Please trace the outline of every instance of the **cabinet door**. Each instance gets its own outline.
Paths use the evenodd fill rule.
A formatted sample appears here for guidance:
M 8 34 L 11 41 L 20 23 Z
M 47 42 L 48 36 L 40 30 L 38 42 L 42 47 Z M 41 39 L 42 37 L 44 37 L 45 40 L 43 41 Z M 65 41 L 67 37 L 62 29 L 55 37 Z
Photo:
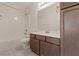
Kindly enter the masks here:
M 38 54 L 39 54 L 39 40 L 35 39 L 31 39 L 30 44 L 30 46 L 32 50 L 33 51 Z
M 40 41 L 40 54 L 41 56 L 45 56 L 46 54 L 46 42 L 42 41 Z
M 47 43 L 46 44 L 46 56 L 59 56 L 60 52 L 59 54 L 59 46 L 53 44 Z
M 54 45 L 46 42 L 41 41 L 40 44 L 40 55 L 47 56 L 58 56 L 59 54 L 59 46 Z
M 63 28 L 60 28 L 64 30 L 62 30 L 63 32 L 62 31 L 63 36 L 63 39 L 62 46 L 63 44 L 62 49 L 63 47 L 62 51 L 63 49 L 63 55 L 70 56 L 68 55 L 72 56 L 73 54 L 73 56 L 78 55 L 79 57 L 79 5 L 73 7 L 71 7 L 67 9 L 64 9 L 62 12 L 63 16 L 61 17 L 63 17 L 61 21 L 63 21 L 62 24 L 63 24 Z

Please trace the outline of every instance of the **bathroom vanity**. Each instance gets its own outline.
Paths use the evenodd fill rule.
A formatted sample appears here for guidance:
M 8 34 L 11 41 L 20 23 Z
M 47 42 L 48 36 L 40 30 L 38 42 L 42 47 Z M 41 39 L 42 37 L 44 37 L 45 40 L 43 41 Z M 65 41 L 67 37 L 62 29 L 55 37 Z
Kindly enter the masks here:
M 59 56 L 60 54 L 60 35 L 58 34 L 53 34 L 43 33 L 35 32 L 37 33 L 34 32 L 30 34 L 30 47 L 32 51 L 41 56 Z

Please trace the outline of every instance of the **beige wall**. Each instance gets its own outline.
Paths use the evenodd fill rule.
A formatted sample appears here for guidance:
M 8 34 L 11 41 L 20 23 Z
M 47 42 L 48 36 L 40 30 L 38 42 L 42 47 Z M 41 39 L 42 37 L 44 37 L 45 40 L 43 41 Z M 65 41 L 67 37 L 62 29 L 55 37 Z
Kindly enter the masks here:
M 60 11 L 59 10 L 61 9 L 58 9 L 58 10 L 57 9 L 56 6 L 59 6 L 59 3 L 55 3 L 55 4 L 48 7 L 44 9 L 39 11 L 38 14 L 38 29 L 41 31 L 49 31 L 60 32 L 60 15 Z M 57 10 L 58 11 L 57 12 L 56 12 L 56 9 Z M 59 12 L 59 13 L 58 15 L 57 13 L 58 12 Z
M 15 9 L 1 5 L 0 6 L 0 14 L 3 16 L 1 17 L 0 18 L 1 19 L 3 20 L 0 20 L 0 41 L 3 40 L 1 41 L 12 40 L 21 39 L 25 36 L 24 33 L 26 28 L 28 30 L 28 34 L 29 33 L 33 31 L 40 31 L 38 30 L 43 31 L 48 31 L 46 30 L 53 31 L 57 31 L 55 32 L 59 31 L 60 27 L 60 21 L 59 17 L 56 12 L 56 8 L 55 5 L 53 5 L 45 9 L 38 12 L 37 10 L 38 6 L 37 4 L 39 3 L 34 3 L 29 7 L 24 10 L 26 11 L 23 11 Z M 18 17 L 18 20 L 17 21 L 13 19 L 16 17 Z
M 1 21 L 0 19 L 0 41 L 4 41 L 13 40 L 22 39 L 20 38 L 24 37 L 24 33 L 25 27 L 24 29 L 24 24 L 25 20 L 24 22 L 25 17 L 23 12 L 16 9 L 11 8 L 0 4 L 0 15 L 2 15 L 2 17 L 0 17 Z M 18 17 L 18 18 L 17 22 L 14 18 L 15 18 Z
M 37 9 L 38 7 L 38 3 L 32 3 L 32 5 L 30 7 L 26 8 L 26 15 L 27 13 L 26 18 L 26 25 L 28 32 L 29 33 L 35 31 L 39 30 L 38 29 L 38 22 L 37 24 L 38 20 L 37 16 L 38 18 L 38 13 Z
M 3 5 L 0 4 L 0 14 L 2 15 L 1 19 L 2 17 L 2 20 L 0 20 L 0 41 L 6 41 L 13 40 L 22 39 L 27 35 L 24 35 L 26 29 L 28 30 L 28 34 L 29 33 L 33 31 L 36 31 L 38 27 L 37 26 L 37 5 L 38 7 L 37 3 L 33 3 L 33 4 L 26 8 L 24 9 L 26 10 L 22 10 L 16 9 Z M 17 21 L 13 19 L 17 17 L 18 17 L 18 20 Z

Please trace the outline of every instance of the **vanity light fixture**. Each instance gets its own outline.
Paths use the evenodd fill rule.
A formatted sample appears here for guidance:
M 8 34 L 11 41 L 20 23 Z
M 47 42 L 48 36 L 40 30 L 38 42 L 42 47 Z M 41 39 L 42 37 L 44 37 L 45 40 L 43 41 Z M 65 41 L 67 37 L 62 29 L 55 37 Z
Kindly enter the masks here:
M 38 5 L 38 10 L 41 10 L 57 2 L 40 2 Z

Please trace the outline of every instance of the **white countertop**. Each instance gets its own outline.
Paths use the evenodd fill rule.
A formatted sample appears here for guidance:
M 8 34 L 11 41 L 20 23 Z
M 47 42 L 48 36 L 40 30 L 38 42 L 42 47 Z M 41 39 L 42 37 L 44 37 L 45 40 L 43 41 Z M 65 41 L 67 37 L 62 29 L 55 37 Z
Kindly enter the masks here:
M 33 34 L 41 35 L 53 37 L 60 38 L 60 33 L 53 32 L 49 33 L 41 32 L 30 32 Z

